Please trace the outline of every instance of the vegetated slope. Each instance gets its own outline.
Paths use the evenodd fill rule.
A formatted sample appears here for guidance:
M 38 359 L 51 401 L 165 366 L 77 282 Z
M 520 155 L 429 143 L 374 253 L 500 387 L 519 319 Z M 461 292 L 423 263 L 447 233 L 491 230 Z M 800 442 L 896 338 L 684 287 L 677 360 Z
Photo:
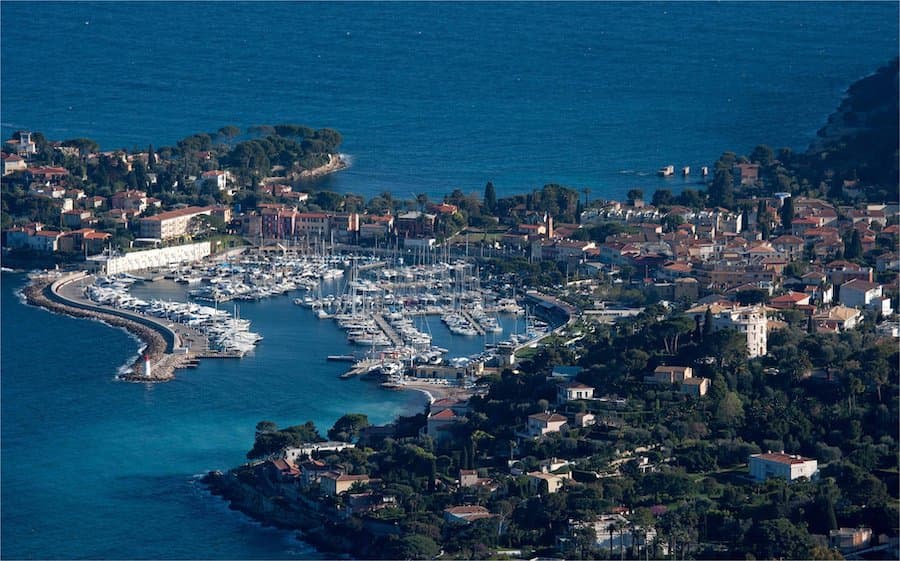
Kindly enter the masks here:
M 898 92 L 898 59 L 896 58 L 873 74 L 854 83 L 848 88 L 847 95 L 837 110 L 830 116 L 826 125 L 818 131 L 818 138 L 810 147 L 806 154 L 811 179 L 824 180 L 839 189 L 844 179 L 858 179 L 862 194 L 869 201 L 896 201 L 898 196 L 898 124 L 900 90 Z

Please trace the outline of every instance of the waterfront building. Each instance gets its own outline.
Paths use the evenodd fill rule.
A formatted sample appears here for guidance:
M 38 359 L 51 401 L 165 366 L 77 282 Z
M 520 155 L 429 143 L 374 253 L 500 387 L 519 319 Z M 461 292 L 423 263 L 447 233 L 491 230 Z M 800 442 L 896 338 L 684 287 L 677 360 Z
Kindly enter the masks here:
M 749 473 L 756 481 L 760 482 L 772 477 L 780 478 L 790 482 L 802 477 L 813 479 L 818 473 L 818 466 L 816 460 L 803 457 L 798 455 L 786 454 L 782 451 L 778 453 L 767 452 L 769 453 L 751 455 L 749 459 Z
M 686 380 L 692 378 L 693 372 L 692 368 L 688 366 L 668 366 L 662 365 L 656 367 L 652 375 L 645 377 L 645 382 L 661 384 L 667 384 L 682 383 Z
M 369 483 L 370 479 L 368 475 L 354 475 L 340 474 L 331 472 L 322 475 L 319 482 L 323 493 L 328 496 L 335 496 L 347 492 L 356 484 L 365 485 Z
M 110 207 L 114 209 L 120 209 L 124 210 L 135 211 L 139 214 L 145 211 L 149 204 L 149 199 L 146 192 L 137 190 L 125 190 L 113 194 L 110 198 Z
M 45 166 L 26 168 L 24 175 L 25 181 L 29 183 L 38 183 L 49 186 L 65 180 L 69 175 L 68 169 L 61 167 Z M 64 197 L 64 192 L 59 198 Z
M 552 494 L 558 492 L 563 486 L 566 478 L 550 473 L 534 471 L 527 474 L 530 487 L 533 494 Z
M 203 215 L 209 216 L 213 212 L 213 207 L 187 207 L 185 208 L 161 213 L 155 216 L 139 219 L 139 227 L 140 237 L 167 240 L 177 238 L 188 234 L 192 218 Z
M 435 234 L 435 223 L 436 215 L 416 211 L 412 211 L 397 216 L 395 223 L 396 230 L 399 235 L 413 237 Z

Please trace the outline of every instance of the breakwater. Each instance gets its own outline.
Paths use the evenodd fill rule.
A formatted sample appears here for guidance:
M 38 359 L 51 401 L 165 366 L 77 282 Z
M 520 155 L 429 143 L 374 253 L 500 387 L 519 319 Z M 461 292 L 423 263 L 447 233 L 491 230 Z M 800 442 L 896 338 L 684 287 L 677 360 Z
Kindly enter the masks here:
M 84 277 L 81 273 L 66 276 L 52 282 L 47 279 L 34 279 L 23 291 L 26 301 L 30 304 L 73 317 L 97 320 L 116 327 L 124 328 L 141 340 L 145 346 L 141 353 L 150 360 L 152 367 L 150 376 L 145 375 L 143 357 L 131 365 L 129 371 L 119 377 L 127 381 L 158 382 L 172 380 L 176 369 L 194 365 L 195 358 L 188 353 L 175 353 L 177 342 L 177 335 L 169 329 L 151 320 L 123 312 L 90 305 L 64 297 L 59 293 L 62 287 Z

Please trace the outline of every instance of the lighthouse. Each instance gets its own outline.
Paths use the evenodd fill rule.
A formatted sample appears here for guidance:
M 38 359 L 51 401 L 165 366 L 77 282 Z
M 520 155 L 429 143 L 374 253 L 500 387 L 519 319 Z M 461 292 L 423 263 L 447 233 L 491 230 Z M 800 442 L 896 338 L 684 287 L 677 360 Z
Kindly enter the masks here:
M 151 368 L 150 359 L 148 354 L 145 354 L 143 358 L 144 358 L 144 371 L 145 377 L 150 378 L 151 376 Z

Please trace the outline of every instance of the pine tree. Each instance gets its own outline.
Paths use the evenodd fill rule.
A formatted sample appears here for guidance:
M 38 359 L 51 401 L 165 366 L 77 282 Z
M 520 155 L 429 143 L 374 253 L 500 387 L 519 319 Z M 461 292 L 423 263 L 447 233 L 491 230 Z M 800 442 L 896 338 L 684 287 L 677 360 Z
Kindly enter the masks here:
M 493 184 L 490 180 L 485 186 L 484 195 L 484 205 L 488 212 L 492 214 L 495 212 L 497 205 L 497 199 L 495 189 Z

